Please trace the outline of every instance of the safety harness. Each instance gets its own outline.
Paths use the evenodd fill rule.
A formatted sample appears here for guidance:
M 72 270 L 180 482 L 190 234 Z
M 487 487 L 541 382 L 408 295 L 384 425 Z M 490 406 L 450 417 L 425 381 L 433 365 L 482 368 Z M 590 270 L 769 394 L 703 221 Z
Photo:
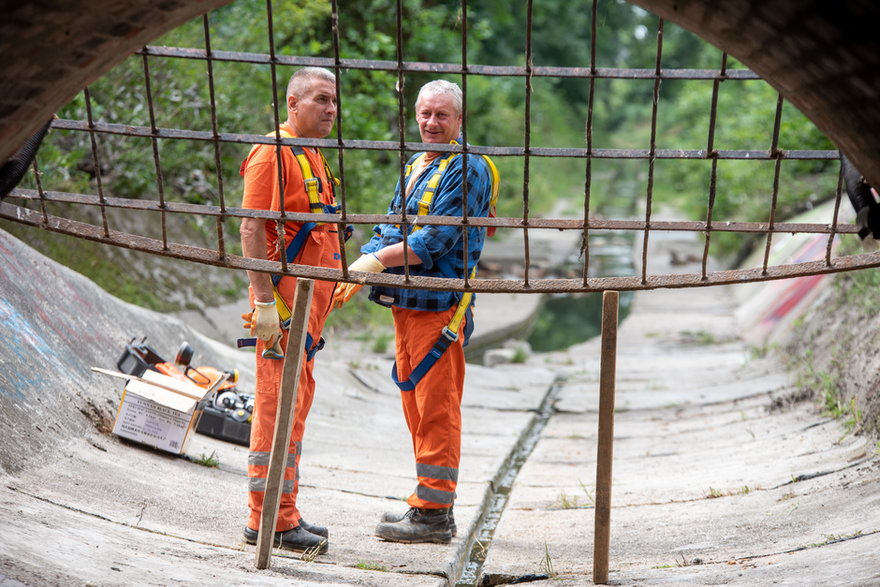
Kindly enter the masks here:
M 416 385 L 435 364 L 452 343 L 458 340 L 462 320 L 466 318 L 463 345 L 467 346 L 473 327 L 473 315 L 472 310 L 473 292 L 464 292 L 452 317 L 447 325 L 443 328 L 439 337 L 432 348 L 411 372 L 409 377 L 401 382 L 398 376 L 396 360 L 392 367 L 392 380 L 403 391 L 413 391 Z M 429 215 L 434 196 L 443 174 L 452 160 L 459 154 L 452 152 L 439 161 L 418 203 L 418 216 Z M 497 200 L 500 184 L 500 176 L 496 167 L 488 156 L 483 155 L 491 174 L 491 192 L 489 217 L 495 217 Z M 405 167 L 404 182 L 401 189 L 405 192 L 412 171 L 421 165 L 427 154 L 423 153 Z M 489 227 L 487 233 L 490 237 L 495 233 L 494 227 Z M 470 273 L 470 280 L 476 276 L 476 265 Z M 412 232 L 419 230 L 421 226 L 415 225 Z M 458 144 L 456 140 L 452 144 Z
M 314 173 L 304 150 L 301 146 L 294 145 L 290 147 L 300 168 L 304 186 L 308 195 L 310 212 L 317 213 L 335 214 L 340 208 L 334 204 L 325 204 L 320 200 L 325 184 Z M 285 252 L 287 263 L 295 263 L 312 230 L 323 223 L 309 221 L 302 224 L 296 235 L 286 247 Z M 273 274 L 271 278 L 273 286 L 273 292 L 281 325 L 284 330 L 289 329 L 292 311 L 277 289 L 283 275 Z M 305 346 L 307 361 L 312 360 L 315 354 L 324 347 L 325 341 L 322 336 L 316 343 L 311 334 L 307 332 Z M 335 186 L 339 184 L 322 152 L 318 149 L 328 181 L 331 197 L 331 201 L 335 202 Z M 256 346 L 256 338 L 238 338 L 238 347 Z M 279 129 L 279 134 L 285 138 L 296 138 L 284 129 Z M 351 236 L 352 226 L 348 225 L 345 230 L 345 241 Z M 263 356 L 280 359 L 284 357 L 271 352 L 267 355 L 265 351 Z M 265 136 L 275 136 L 274 132 Z

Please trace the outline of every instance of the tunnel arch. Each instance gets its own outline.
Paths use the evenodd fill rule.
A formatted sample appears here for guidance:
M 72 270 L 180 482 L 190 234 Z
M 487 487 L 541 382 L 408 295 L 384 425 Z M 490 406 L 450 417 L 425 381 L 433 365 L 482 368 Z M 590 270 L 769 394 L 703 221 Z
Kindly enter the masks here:
M 832 3 L 815 0 L 749 0 L 719 3 L 708 0 L 632 0 L 632 3 L 684 27 L 732 55 L 761 76 L 808 117 L 849 156 L 859 170 L 875 185 L 880 183 L 880 36 L 871 27 L 880 21 L 880 4 L 867 0 L 843 0 Z M 137 0 L 121 3 L 108 0 L 80 1 L 65 3 L 41 3 L 3 2 L 0 44 L 3 101 L 0 110 L 0 160 L 4 160 L 57 109 L 67 103 L 79 91 L 140 47 L 196 16 L 229 3 L 231 0 L 166 0 L 160 3 Z

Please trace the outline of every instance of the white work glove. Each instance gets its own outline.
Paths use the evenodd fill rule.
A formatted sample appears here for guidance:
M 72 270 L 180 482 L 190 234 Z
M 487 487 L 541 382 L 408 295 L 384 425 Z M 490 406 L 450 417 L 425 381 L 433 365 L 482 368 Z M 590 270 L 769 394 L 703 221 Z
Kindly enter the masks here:
M 339 282 L 336 287 L 333 295 L 332 306 L 333 309 L 338 309 L 347 302 L 361 289 L 362 285 L 355 283 L 347 283 Z M 349 266 L 349 271 L 372 272 L 383 272 L 386 268 L 379 260 L 374 253 L 361 255 L 360 257 Z
M 276 302 L 274 300 L 270 302 L 254 302 L 254 309 L 251 321 L 250 334 L 265 341 L 267 347 L 272 347 L 281 337 L 280 321 L 276 306 Z

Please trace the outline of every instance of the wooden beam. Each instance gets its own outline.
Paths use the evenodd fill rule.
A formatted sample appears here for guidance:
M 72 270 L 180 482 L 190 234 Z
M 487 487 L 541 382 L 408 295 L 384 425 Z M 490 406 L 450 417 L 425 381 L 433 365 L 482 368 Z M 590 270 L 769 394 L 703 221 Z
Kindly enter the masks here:
M 255 566 L 259 569 L 265 569 L 269 567 L 274 540 L 275 530 L 287 463 L 300 374 L 302 368 L 308 320 L 310 312 L 314 283 L 311 279 L 298 278 L 292 308 L 292 314 L 280 386 L 273 440 L 263 502 L 263 506 L 256 548 Z
M 596 500 L 594 530 L 593 584 L 607 584 L 608 578 L 610 539 L 610 520 L 612 473 L 614 411 L 615 396 L 616 356 L 618 321 L 619 291 L 604 291 L 603 296 L 603 306 L 601 344 L 600 385 L 596 485 Z

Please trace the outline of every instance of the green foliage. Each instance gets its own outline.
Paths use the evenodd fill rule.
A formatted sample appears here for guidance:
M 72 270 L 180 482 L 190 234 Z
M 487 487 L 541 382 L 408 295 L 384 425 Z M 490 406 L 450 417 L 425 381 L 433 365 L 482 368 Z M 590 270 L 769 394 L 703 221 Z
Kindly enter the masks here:
M 834 286 L 841 293 L 842 303 L 848 307 L 857 308 L 862 314 L 873 315 L 876 311 L 876 293 L 880 288 L 880 268 L 868 268 L 839 274 L 835 277 Z M 844 237 L 840 247 L 840 254 L 858 254 L 862 251 L 860 242 L 856 235 Z
M 582 148 L 587 145 L 586 115 L 592 109 L 592 148 L 649 149 L 654 80 L 595 79 L 593 104 L 588 103 L 590 80 L 582 78 L 534 77 L 528 82 L 520 76 L 439 76 L 466 85 L 467 139 L 472 145 L 525 146 L 528 120 L 528 146 Z M 637 217 L 650 190 L 656 210 L 667 206 L 696 221 L 707 218 L 712 160 L 656 160 L 650 185 L 647 160 L 529 157 L 527 176 L 523 157 L 496 156 L 502 179 L 499 216 L 583 214 L 586 192 L 591 216 Z M 156 199 L 218 205 L 222 194 L 227 206 L 240 204 L 240 165 L 250 145 L 222 144 L 217 155 L 211 142 L 158 139 L 159 176 L 150 139 L 101 134 L 96 136 L 103 190 L 107 196 Z M 620 0 L 599 1 L 594 44 L 590 4 L 545 0 L 533 6 L 530 56 L 535 66 L 589 66 L 592 56 L 598 68 L 655 68 L 659 18 Z M 458 64 L 462 59 L 462 8 L 456 0 L 402 0 L 402 51 L 398 54 L 396 0 L 338 2 L 340 58 Z M 406 73 L 399 93 L 397 72 L 341 70 L 339 128 L 346 139 L 398 141 L 402 135 L 398 106 L 403 104 L 402 133 L 406 141 L 419 141 L 413 110 L 418 89 L 437 74 Z M 286 81 L 295 68 L 219 61 L 212 64 L 217 131 L 223 133 L 263 134 L 273 130 L 276 115 L 283 121 Z M 212 131 L 211 95 L 206 61 L 151 57 L 146 60 L 157 127 Z M 714 149 L 767 151 L 771 148 L 778 93 L 763 81 L 726 80 L 719 87 Z M 490 0 L 468 2 L 466 59 L 471 64 L 524 65 L 526 57 L 526 5 Z M 713 81 L 664 80 L 659 89 L 655 146 L 662 149 L 707 149 Z M 775 161 L 721 160 L 715 168 L 716 192 L 713 220 L 767 221 L 774 189 Z M 342 153 L 326 151 L 333 168 L 345 167 L 342 193 L 349 213 L 383 213 L 400 174 L 401 153 L 350 149 Z M 293 0 L 273 4 L 273 43 L 277 54 L 334 58 L 331 3 L 325 0 Z M 97 121 L 151 127 L 145 84 L 145 59 L 133 55 L 90 87 L 92 117 Z M 96 193 L 96 176 L 88 134 L 55 130 L 49 135 L 38 156 L 45 190 Z M 270 52 L 265 3 L 260 0 L 238 0 L 209 15 L 212 51 Z M 831 195 L 837 181 L 836 162 L 784 160 L 779 168 L 777 221 Z M 662 68 L 721 68 L 721 51 L 668 21 L 663 26 Z M 787 102 L 783 108 L 778 144 L 779 149 L 832 149 L 832 144 Z M 202 49 L 207 42 L 201 17 L 174 30 L 151 44 Z M 750 243 L 741 235 L 717 232 L 711 242 L 711 253 L 727 256 Z M 190 228 L 195 242 L 212 243 L 217 229 L 210 221 L 194 221 Z M 58 113 L 61 118 L 86 120 L 86 99 L 82 93 Z M 238 252 L 236 220 L 223 226 L 231 252 Z M 111 292 L 139 303 L 121 286 L 108 285 Z M 362 227 L 354 243 L 362 243 L 370 227 Z M 526 110 L 526 87 L 530 88 L 530 109 Z M 31 176 L 22 187 L 36 186 Z M 727 68 L 743 67 L 731 59 Z

